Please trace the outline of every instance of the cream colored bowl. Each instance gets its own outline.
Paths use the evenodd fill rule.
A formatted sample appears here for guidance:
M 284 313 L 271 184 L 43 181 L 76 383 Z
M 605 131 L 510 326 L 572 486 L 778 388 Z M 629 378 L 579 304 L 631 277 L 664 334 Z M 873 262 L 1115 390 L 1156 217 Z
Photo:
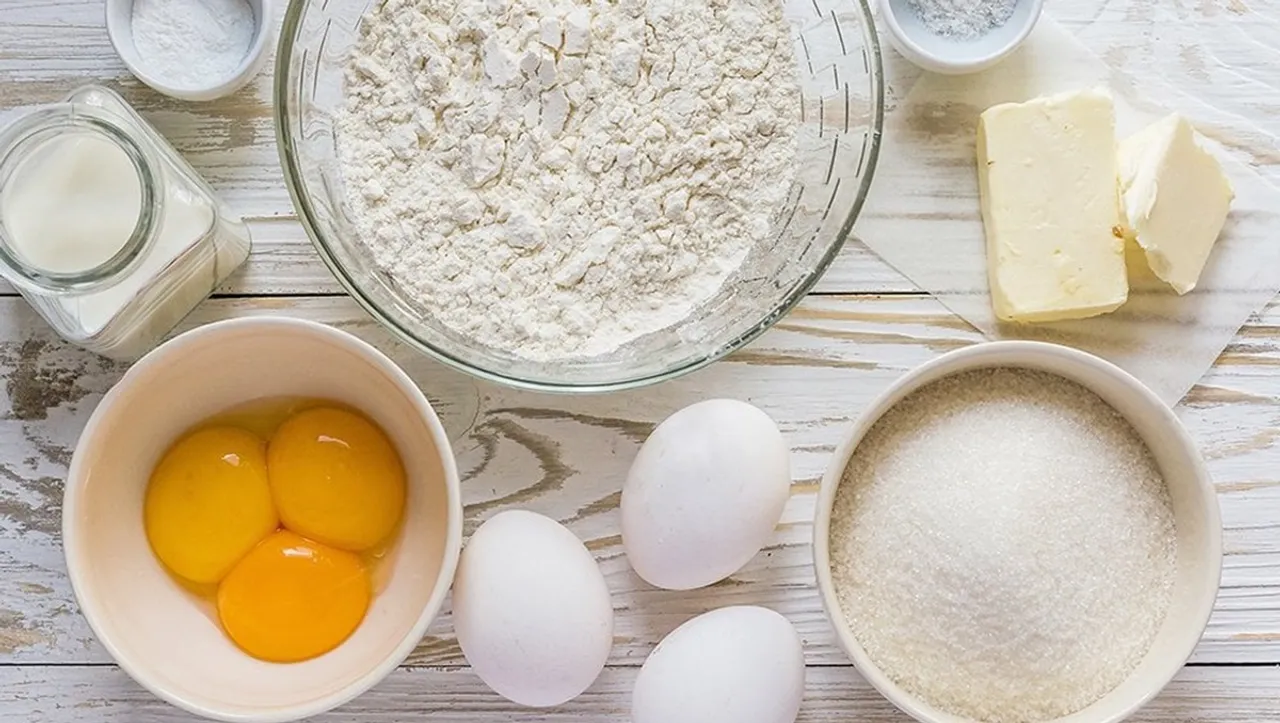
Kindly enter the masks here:
M 1219 586 L 1222 554 L 1220 512 L 1211 479 L 1193 442 L 1172 411 L 1135 378 L 1106 361 L 1072 348 L 1036 342 L 1011 341 L 980 344 L 945 354 L 903 376 L 864 411 L 834 455 L 821 483 L 814 529 L 814 563 L 822 601 L 842 647 L 862 675 L 893 704 L 917 720 L 927 723 L 973 723 L 931 706 L 895 684 L 871 660 L 846 623 L 833 582 L 830 559 L 830 524 L 835 493 L 845 470 L 861 439 L 888 409 L 914 391 L 943 377 L 976 368 L 1019 367 L 1054 373 L 1087 387 L 1124 416 L 1144 440 L 1159 466 L 1170 493 L 1176 525 L 1177 569 L 1169 612 L 1148 653 L 1129 677 L 1102 699 L 1074 714 L 1057 719 L 1052 723 L 1114 723 L 1130 715 L 1157 694 L 1181 668 L 1198 643 L 1213 607 Z
M 63 539 L 70 578 L 81 608 L 100 641 L 124 670 L 155 695 L 191 712 L 220 720 L 259 723 L 293 720 L 323 712 L 362 693 L 387 675 L 410 653 L 443 603 L 460 554 L 462 521 L 458 474 L 443 427 L 422 392 L 389 358 L 359 339 L 321 324 L 285 318 L 257 317 L 216 323 L 188 332 L 157 348 L 132 367 L 98 405 L 78 442 L 66 484 L 63 512 Z M 189 427 L 229 407 L 256 399 L 286 395 L 334 399 L 363 411 L 389 434 L 403 458 L 409 483 L 404 526 L 388 559 L 387 581 L 358 630 L 338 648 L 313 660 L 290 664 L 263 663 L 240 651 L 220 630 L 209 607 L 176 584 L 152 554 L 144 532 L 142 506 L 149 473 L 165 449 Z

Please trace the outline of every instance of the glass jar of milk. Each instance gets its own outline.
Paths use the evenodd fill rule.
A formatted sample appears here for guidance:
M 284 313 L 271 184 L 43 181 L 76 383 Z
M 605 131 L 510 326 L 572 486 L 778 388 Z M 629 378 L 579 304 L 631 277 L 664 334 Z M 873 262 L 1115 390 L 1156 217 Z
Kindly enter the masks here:
M 152 348 L 248 256 L 251 238 L 243 221 L 230 213 L 188 163 L 115 92 L 99 86 L 85 86 L 57 104 L 35 108 L 0 132 L 0 275 L 12 283 L 61 336 L 78 345 L 111 358 L 131 361 Z

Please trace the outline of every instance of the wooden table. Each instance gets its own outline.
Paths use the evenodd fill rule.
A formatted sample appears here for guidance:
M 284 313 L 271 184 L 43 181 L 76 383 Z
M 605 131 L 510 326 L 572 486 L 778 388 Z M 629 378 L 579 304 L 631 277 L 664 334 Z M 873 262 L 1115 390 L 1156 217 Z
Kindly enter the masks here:
M 444 613 L 401 671 L 323 721 L 626 721 L 631 681 L 647 653 L 664 634 L 693 615 L 726 604 L 751 603 L 773 607 L 791 618 L 804 638 L 810 671 L 802 721 L 906 721 L 858 677 L 838 648 L 820 607 L 810 563 L 810 522 L 818 479 L 838 437 L 865 404 L 899 374 L 948 350 L 979 341 L 981 336 L 856 243 L 848 245 L 813 296 L 754 345 L 706 370 L 646 391 L 569 398 L 511 391 L 451 372 L 394 342 L 346 296 L 321 264 L 295 219 L 280 177 L 269 106 L 269 76 L 230 98 L 207 104 L 185 104 L 157 96 L 130 78 L 112 52 L 103 25 L 102 0 L 0 0 L 0 108 L 53 101 L 83 82 L 98 81 L 120 90 L 184 152 L 234 208 L 251 219 L 256 244 L 251 261 L 183 326 L 239 315 L 286 314 L 321 320 L 352 331 L 395 356 L 438 404 L 456 440 L 469 531 L 497 510 L 522 507 L 558 518 L 588 543 L 606 575 L 616 606 L 616 642 L 608 669 L 577 701 L 546 712 L 520 711 L 489 692 L 467 668 Z M 0 572 L 0 720 L 38 722 L 98 721 L 171 723 L 192 718 L 147 694 L 112 663 L 80 616 L 67 579 L 59 539 L 61 482 L 84 420 L 125 368 L 63 344 L 10 288 L 2 286 L 0 297 Z M 1280 721 L 1280 304 L 1273 304 L 1250 321 L 1177 411 L 1206 455 L 1220 495 L 1226 553 L 1221 595 L 1207 631 L 1189 666 L 1137 719 L 1147 721 Z M 677 593 L 652 590 L 631 573 L 620 546 L 617 508 L 621 481 L 637 447 L 657 420 L 686 404 L 714 395 L 748 399 L 776 418 L 795 452 L 793 495 L 772 544 L 731 580 L 700 591 Z M 1269 0 L 1050 0 L 1050 11 L 1116 66 L 1167 77 L 1169 105 L 1209 102 L 1241 119 L 1239 127 L 1206 129 L 1250 157 L 1259 171 L 1280 182 L 1280 1 Z M 907 90 L 913 71 L 894 61 L 889 77 L 892 96 Z

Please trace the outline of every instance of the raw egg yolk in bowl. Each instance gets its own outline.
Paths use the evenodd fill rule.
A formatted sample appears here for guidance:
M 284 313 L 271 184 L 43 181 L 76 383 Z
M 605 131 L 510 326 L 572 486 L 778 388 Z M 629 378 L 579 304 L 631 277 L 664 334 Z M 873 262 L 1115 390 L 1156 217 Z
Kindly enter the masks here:
M 315 408 L 293 415 L 274 434 L 266 454 L 272 496 L 284 525 L 294 532 L 331 546 L 357 552 L 372 548 L 390 537 L 403 513 L 406 486 L 402 464 L 392 444 L 378 427 L 360 415 L 337 408 Z
M 144 505 L 144 528 L 155 556 L 179 583 L 212 606 L 223 632 L 247 654 L 265 661 L 285 663 L 312 659 L 337 647 L 359 627 L 375 594 L 375 570 L 393 541 L 404 513 L 407 483 L 400 455 L 381 428 L 359 413 L 335 405 L 281 400 L 227 412 L 187 433 L 167 450 L 151 474 Z
M 196 431 L 174 443 L 153 471 L 144 504 L 144 519 L 152 551 L 176 577 L 198 585 L 215 584 L 229 572 L 236 562 L 279 526 L 268 478 L 265 442 L 251 432 L 231 427 L 216 426 Z

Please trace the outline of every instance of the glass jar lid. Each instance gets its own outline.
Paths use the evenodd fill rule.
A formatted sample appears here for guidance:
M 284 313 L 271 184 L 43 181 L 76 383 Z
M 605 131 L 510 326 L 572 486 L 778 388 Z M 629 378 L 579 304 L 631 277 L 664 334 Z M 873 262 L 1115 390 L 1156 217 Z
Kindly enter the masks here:
M 62 103 L 34 108 L 0 131 L 0 275 L 20 288 L 51 294 L 84 292 L 112 285 L 131 270 L 161 225 L 163 196 L 154 160 L 129 132 L 125 120 L 104 109 L 80 103 Z

